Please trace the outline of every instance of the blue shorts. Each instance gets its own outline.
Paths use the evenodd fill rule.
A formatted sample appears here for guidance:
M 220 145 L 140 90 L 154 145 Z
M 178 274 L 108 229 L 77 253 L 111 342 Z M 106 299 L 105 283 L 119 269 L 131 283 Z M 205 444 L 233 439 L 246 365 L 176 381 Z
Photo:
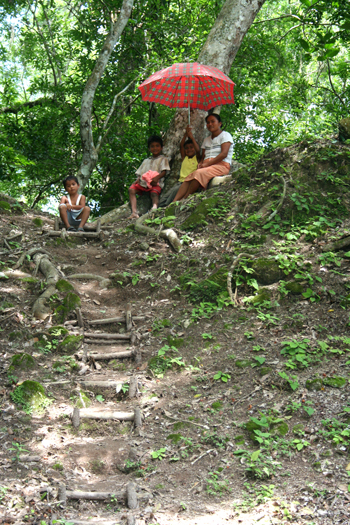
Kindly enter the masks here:
M 78 219 L 79 215 L 82 213 L 83 209 L 79 211 L 79 214 L 76 214 L 76 210 L 67 210 L 67 213 L 68 221 L 71 227 L 77 228 L 81 227 L 80 226 L 81 219 Z

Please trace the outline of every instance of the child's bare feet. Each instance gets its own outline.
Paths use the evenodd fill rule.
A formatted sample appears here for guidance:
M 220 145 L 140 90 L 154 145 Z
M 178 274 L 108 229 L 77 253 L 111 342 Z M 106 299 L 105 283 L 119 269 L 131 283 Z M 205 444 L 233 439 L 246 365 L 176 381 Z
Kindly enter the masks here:
M 157 206 L 158 205 L 154 204 L 151 209 L 151 211 L 153 211 L 157 210 Z
M 139 217 L 139 215 L 135 212 L 134 212 L 127 218 L 130 219 L 138 219 Z

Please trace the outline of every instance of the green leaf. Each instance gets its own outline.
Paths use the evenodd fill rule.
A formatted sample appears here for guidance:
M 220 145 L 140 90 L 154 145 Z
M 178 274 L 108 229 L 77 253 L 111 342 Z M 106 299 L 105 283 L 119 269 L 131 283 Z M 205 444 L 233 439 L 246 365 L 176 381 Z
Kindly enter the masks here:
M 104 401 L 104 400 L 103 396 L 99 394 L 100 395 L 96 395 L 96 397 L 95 397 L 98 402 L 103 403 Z
M 258 458 L 260 454 L 261 450 L 256 450 L 258 451 L 254 451 L 251 456 L 251 461 L 256 461 Z
M 307 41 L 303 39 L 299 39 L 299 42 L 301 46 L 302 46 L 305 51 L 309 51 L 309 45 Z

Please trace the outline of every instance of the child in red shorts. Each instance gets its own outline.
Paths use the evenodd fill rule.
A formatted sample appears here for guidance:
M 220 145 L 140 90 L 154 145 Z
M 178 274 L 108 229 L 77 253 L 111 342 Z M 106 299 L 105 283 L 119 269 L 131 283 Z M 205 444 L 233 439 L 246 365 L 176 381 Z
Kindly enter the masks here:
M 157 209 L 159 201 L 159 196 L 164 185 L 163 178 L 170 169 L 168 158 L 162 154 L 163 142 L 161 137 L 155 135 L 148 138 L 148 148 L 152 156 L 144 160 L 136 172 L 137 180 L 130 186 L 129 191 L 130 202 L 132 213 L 129 218 L 139 218 L 139 215 L 137 211 L 137 202 L 136 195 L 141 195 L 145 193 L 150 193 L 152 204 L 152 209 Z M 147 181 L 142 179 L 142 175 L 143 175 L 150 171 L 157 172 L 156 176 L 152 178 L 151 182 L 147 184 Z

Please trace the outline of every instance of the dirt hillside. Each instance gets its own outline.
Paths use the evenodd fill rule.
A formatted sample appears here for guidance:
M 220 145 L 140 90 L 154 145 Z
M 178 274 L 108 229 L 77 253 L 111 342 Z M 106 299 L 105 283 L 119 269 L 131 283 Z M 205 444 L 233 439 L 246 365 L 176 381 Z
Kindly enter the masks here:
M 333 140 L 299 144 L 270 153 L 251 166 L 241 168 L 230 181 L 132 223 L 123 217 L 102 227 L 102 237 L 50 236 L 54 226 L 53 216 L 28 210 L 9 197 L 0 194 L 0 332 L 1 415 L 0 436 L 0 523 L 17 524 L 183 524 L 350 524 L 350 412 L 349 389 L 350 353 L 349 313 L 350 297 L 350 223 L 349 218 L 350 148 Z M 165 239 L 170 229 L 181 244 Z M 115 319 L 102 325 L 91 321 Z

